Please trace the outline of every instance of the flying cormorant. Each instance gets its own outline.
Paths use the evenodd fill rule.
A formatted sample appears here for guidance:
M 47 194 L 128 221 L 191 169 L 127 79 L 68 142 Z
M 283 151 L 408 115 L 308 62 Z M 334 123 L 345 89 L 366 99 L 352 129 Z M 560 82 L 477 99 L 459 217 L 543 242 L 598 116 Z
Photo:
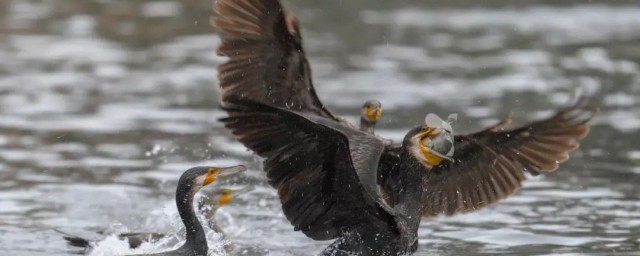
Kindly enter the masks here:
M 552 117 L 514 129 L 503 129 L 509 124 L 507 120 L 477 133 L 453 136 L 450 124 L 433 115 L 426 116 L 426 124 L 410 130 L 400 145 L 389 144 L 374 135 L 353 128 L 331 114 L 318 98 L 312 85 L 310 68 L 303 49 L 300 31 L 295 16 L 286 16 L 278 0 L 217 0 L 215 7 L 218 16 L 213 21 L 223 41 L 217 53 L 230 58 L 218 70 L 223 106 L 229 116 L 221 120 L 239 141 L 264 159 L 264 166 L 270 185 L 277 189 L 284 214 L 295 228 L 314 240 L 336 239 L 334 243 L 323 251 L 322 255 L 396 255 L 414 252 L 417 248 L 417 230 L 422 217 L 473 211 L 494 203 L 515 192 L 525 178 L 525 173 L 536 175 L 553 171 L 568 158 L 568 153 L 578 147 L 578 141 L 587 135 L 595 109 L 589 107 L 587 98 L 579 98 L 576 103 L 557 111 Z

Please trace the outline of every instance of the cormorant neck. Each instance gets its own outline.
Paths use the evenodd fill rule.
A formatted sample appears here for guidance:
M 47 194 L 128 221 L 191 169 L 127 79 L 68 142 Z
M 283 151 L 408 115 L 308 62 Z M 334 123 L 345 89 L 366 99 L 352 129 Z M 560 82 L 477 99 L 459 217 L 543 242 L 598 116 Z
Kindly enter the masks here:
M 425 166 L 421 164 L 419 160 L 409 151 L 411 149 L 404 149 L 400 156 L 400 170 L 402 170 L 409 169 L 413 171 L 414 169 L 416 175 L 427 171 Z
M 417 231 L 419 227 L 422 211 L 423 189 L 422 181 L 423 177 L 426 173 L 425 167 L 417 160 L 405 145 L 403 145 L 404 150 L 400 155 L 400 164 L 399 169 L 402 173 L 398 178 L 399 185 L 403 188 L 398 196 L 398 200 L 394 208 L 401 213 L 396 220 L 400 230 L 402 243 L 409 246 L 417 241 Z
M 400 196 L 398 196 L 398 203 L 400 208 L 405 207 L 413 208 L 418 204 L 414 203 L 421 201 L 422 192 L 422 181 L 423 175 L 426 175 L 428 170 L 425 170 L 425 166 L 420 163 L 405 145 L 403 151 L 400 155 L 400 164 L 399 169 L 401 173 L 397 178 L 397 180 L 402 188 L 403 188 Z
M 373 134 L 374 132 L 376 121 L 371 121 L 367 120 L 364 116 L 361 116 L 360 123 L 360 130 L 366 133 Z
M 202 248 L 204 245 L 204 251 L 208 251 L 207 243 L 204 231 L 195 213 L 193 206 L 193 200 L 196 191 L 190 186 L 179 184 L 176 194 L 176 202 L 181 219 L 185 226 L 186 234 L 186 244 L 190 244 L 194 248 Z
M 217 223 L 215 219 L 215 214 L 218 209 L 219 209 L 220 205 L 216 204 L 211 206 L 211 208 L 206 210 L 204 215 L 208 226 L 209 228 L 222 236 L 222 239 L 226 239 L 226 235 L 222 229 Z M 233 250 L 233 244 L 229 241 L 223 241 L 225 251 L 229 253 Z
M 222 230 L 217 224 L 216 220 L 215 219 L 215 214 L 219 207 L 217 204 L 216 205 L 212 205 L 210 209 L 206 209 L 204 215 L 205 218 L 207 222 L 208 227 L 214 231 L 216 232 L 224 235 L 223 231 Z

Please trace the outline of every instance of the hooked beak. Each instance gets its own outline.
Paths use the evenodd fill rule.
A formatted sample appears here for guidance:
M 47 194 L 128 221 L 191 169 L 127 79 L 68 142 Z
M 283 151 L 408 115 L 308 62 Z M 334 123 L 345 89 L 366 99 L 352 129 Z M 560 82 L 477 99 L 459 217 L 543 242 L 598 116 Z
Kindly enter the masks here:
M 247 168 L 243 165 L 239 165 L 235 166 L 222 168 L 219 168 L 219 172 L 218 172 L 217 176 L 222 178 L 225 177 L 233 176 L 240 173 L 244 172 Z
M 236 165 L 238 166 L 226 167 L 222 168 L 210 167 L 208 168 L 209 170 L 204 179 L 203 184 L 205 186 L 213 182 L 218 178 L 222 178 L 226 177 L 233 176 L 240 173 L 245 171 L 246 167 L 242 165 Z

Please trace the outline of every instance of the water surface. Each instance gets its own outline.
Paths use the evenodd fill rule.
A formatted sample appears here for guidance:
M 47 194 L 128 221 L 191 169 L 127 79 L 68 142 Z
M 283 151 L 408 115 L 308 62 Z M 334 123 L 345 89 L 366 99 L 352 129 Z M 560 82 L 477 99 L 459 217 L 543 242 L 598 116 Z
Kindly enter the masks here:
M 430 111 L 443 115 L 459 112 L 458 131 L 472 132 L 509 115 L 518 124 L 547 116 L 568 101 L 577 86 L 596 93 L 601 109 L 590 135 L 557 172 L 528 180 L 521 191 L 501 203 L 475 213 L 424 220 L 420 228 L 420 255 L 632 255 L 640 250 L 640 148 L 640 72 L 640 8 L 625 0 L 606 5 L 579 1 L 484 1 L 454 1 L 445 3 L 413 1 L 334 1 L 285 3 L 299 14 L 318 94 L 331 110 L 355 121 L 361 104 L 367 99 L 378 98 L 385 108 L 378 133 L 398 140 Z M 282 214 L 275 191 L 266 184 L 258 159 L 231 138 L 216 120 L 224 114 L 219 110 L 215 65 L 225 60 L 213 54 L 219 39 L 208 25 L 209 1 L 149 1 L 12 0 L 0 2 L 0 100 L 0 249 L 3 255 L 66 255 L 78 252 L 67 246 L 53 228 L 123 231 L 147 230 L 180 233 L 172 196 L 180 172 L 194 165 L 248 163 L 247 176 L 225 182 L 229 187 L 255 183 L 259 188 L 220 210 L 217 218 L 237 247 L 233 255 L 307 255 L 321 251 L 330 242 L 309 240 L 290 226 Z M 98 247 L 106 254 L 119 245 L 110 239 Z M 222 244 L 212 240 L 214 251 Z

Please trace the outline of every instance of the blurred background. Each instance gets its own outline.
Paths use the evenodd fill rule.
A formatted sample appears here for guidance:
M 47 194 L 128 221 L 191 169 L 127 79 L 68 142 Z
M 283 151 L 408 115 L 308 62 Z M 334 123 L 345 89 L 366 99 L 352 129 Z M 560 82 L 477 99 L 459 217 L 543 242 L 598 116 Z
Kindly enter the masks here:
M 422 122 L 429 111 L 444 115 L 459 112 L 456 130 L 470 133 L 509 115 L 516 125 L 547 116 L 569 101 L 579 86 L 596 95 L 594 101 L 602 107 L 588 139 L 556 173 L 527 180 L 520 192 L 495 206 L 470 214 L 424 220 L 421 226 L 419 255 L 632 255 L 640 250 L 640 135 L 640 8 L 635 1 L 465 0 L 443 1 L 326 0 L 322 1 L 284 1 L 285 6 L 299 16 L 318 94 L 330 109 L 355 121 L 365 99 L 380 99 L 384 109 L 378 134 L 399 140 L 410 127 Z M 321 251 L 329 242 L 315 242 L 294 231 L 283 216 L 275 191 L 266 184 L 259 159 L 235 142 L 216 120 L 224 115 L 219 109 L 215 65 L 225 60 L 213 52 L 219 41 L 208 21 L 212 13 L 211 0 L 1 0 L 0 5 L 0 251 L 5 255 L 67 255 L 78 252 L 68 247 L 53 228 L 89 230 L 176 232 L 179 226 L 172 198 L 181 172 L 194 165 L 247 163 L 250 169 L 244 177 L 226 182 L 229 187 L 256 183 L 259 188 L 220 210 L 217 218 L 237 247 L 232 255 L 307 255 Z M 113 244 L 99 245 L 93 255 L 110 255 Z

